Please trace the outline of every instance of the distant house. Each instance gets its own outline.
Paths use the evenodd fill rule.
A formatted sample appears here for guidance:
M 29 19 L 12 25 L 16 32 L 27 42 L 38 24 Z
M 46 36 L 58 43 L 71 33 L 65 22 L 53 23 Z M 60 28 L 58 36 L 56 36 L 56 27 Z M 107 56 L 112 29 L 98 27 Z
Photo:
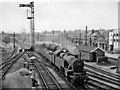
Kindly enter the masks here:
M 104 36 L 100 34 L 99 30 L 96 31 L 90 35 L 91 39 L 94 40 L 98 40 L 104 37 Z
M 77 46 L 75 50 L 75 53 L 79 55 L 81 55 L 81 59 L 83 60 L 90 61 L 95 61 L 96 62 L 99 57 L 104 57 L 105 55 L 105 51 L 102 49 L 98 47 L 88 46 Z
M 109 47 L 110 51 L 112 47 L 113 49 L 113 50 L 118 51 L 118 49 L 120 46 L 119 47 L 120 43 L 120 37 L 119 39 L 120 33 L 118 30 L 118 29 L 115 29 L 109 32 L 109 45 L 110 49 Z M 113 45 L 114 46 L 112 46 L 112 45 Z

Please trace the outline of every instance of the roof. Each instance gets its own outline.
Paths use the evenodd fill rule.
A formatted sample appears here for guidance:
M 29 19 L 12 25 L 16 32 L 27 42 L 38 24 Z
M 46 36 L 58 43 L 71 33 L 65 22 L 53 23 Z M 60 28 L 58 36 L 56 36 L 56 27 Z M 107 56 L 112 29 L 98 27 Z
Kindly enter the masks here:
M 95 33 L 91 34 L 91 36 L 98 36 L 98 33 L 96 31 Z
M 99 49 L 104 52 L 106 52 L 104 50 L 98 47 L 92 46 L 78 46 L 77 48 L 82 51 L 89 52 L 93 52 L 98 49 Z
M 90 30 L 87 34 L 87 36 L 91 36 L 93 34 Z

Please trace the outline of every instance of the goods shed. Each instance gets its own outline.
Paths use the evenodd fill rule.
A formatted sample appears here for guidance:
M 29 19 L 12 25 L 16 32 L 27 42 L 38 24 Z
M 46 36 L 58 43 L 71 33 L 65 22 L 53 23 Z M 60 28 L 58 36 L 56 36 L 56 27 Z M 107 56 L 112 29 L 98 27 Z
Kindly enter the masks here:
M 75 50 L 75 54 L 76 53 L 80 56 L 82 60 L 96 62 L 98 62 L 98 59 L 101 60 L 99 59 L 105 57 L 105 51 L 102 49 L 98 47 L 88 46 L 77 46 Z

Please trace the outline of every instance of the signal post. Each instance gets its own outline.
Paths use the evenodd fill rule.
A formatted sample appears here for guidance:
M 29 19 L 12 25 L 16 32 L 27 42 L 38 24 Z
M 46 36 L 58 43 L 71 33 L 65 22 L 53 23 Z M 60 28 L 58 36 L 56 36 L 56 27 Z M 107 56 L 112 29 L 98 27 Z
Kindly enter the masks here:
M 26 18 L 31 20 L 30 21 L 31 25 L 30 24 L 31 30 L 31 41 L 30 39 L 31 43 L 30 41 L 31 45 L 31 48 L 32 46 L 34 50 L 35 48 L 35 31 L 34 18 L 34 2 L 29 3 L 31 4 L 19 4 L 19 7 L 29 7 L 31 10 L 31 16 Z

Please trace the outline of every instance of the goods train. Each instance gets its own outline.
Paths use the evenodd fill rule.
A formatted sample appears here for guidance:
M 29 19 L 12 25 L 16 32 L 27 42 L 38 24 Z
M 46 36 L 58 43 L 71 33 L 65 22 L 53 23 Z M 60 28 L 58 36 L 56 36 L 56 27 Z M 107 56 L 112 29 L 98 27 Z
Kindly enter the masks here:
M 88 77 L 85 70 L 84 69 L 84 62 L 78 58 L 78 55 L 74 55 L 70 53 L 67 49 L 59 47 L 58 45 L 48 44 L 43 44 L 42 47 L 43 45 L 44 49 L 48 50 L 48 54 L 49 52 L 48 56 L 47 54 L 44 54 L 46 53 L 42 51 L 43 55 L 47 56 L 47 58 L 51 63 L 53 65 L 69 80 L 74 86 L 82 85 L 86 84 L 85 83 L 88 79 Z

